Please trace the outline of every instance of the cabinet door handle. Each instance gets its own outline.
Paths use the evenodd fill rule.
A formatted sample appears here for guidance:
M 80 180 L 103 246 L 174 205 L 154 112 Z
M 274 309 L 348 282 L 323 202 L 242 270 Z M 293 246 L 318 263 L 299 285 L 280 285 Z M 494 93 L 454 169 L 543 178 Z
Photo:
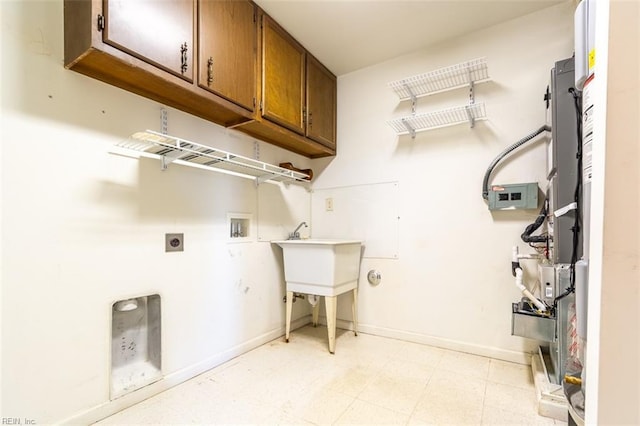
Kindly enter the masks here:
M 211 56 L 208 60 L 207 65 L 207 83 L 210 87 L 213 82 L 213 59 Z
M 186 73 L 188 69 L 187 58 L 188 47 L 186 42 L 182 44 L 180 49 L 181 53 L 181 70 L 182 74 Z

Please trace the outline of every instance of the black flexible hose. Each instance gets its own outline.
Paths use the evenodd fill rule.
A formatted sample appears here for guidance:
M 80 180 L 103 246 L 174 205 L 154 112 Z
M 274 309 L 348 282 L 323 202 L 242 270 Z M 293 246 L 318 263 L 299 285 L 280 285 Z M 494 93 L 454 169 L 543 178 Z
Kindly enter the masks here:
M 526 227 L 525 231 L 521 234 L 521 238 L 523 242 L 530 243 L 546 243 L 548 240 L 548 236 L 544 235 L 540 235 L 532 236 L 531 234 L 539 228 L 544 222 L 548 213 L 548 202 L 549 201 L 545 200 L 538 216 L 534 222 Z
M 487 169 L 485 173 L 482 185 L 482 197 L 486 200 L 488 199 L 489 189 L 489 182 L 490 176 L 493 170 L 498 163 L 507 155 L 511 152 L 529 141 L 538 135 L 546 131 L 550 131 L 551 129 L 549 126 L 545 125 L 535 131 L 526 136 L 515 143 L 508 147 L 497 156 L 492 162 Z

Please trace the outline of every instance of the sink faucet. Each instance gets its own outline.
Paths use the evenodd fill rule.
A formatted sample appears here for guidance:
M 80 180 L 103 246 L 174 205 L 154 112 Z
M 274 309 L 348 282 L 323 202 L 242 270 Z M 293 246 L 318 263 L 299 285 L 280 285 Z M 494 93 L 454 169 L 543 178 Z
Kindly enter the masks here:
M 291 233 L 290 234 L 288 238 L 290 240 L 299 240 L 300 238 L 299 230 L 302 226 L 307 227 L 308 227 L 307 223 L 303 221 L 303 222 L 300 223 L 295 230 Z

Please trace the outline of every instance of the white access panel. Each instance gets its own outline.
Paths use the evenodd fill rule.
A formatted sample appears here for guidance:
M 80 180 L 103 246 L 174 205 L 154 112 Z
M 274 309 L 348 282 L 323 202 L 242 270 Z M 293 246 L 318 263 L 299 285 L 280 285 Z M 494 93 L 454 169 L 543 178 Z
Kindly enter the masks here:
M 394 259 L 398 258 L 399 248 L 399 203 L 399 182 L 387 182 L 339 187 L 314 189 L 311 198 L 311 237 L 325 239 L 350 239 L 362 241 L 364 248 L 363 258 L 385 258 Z

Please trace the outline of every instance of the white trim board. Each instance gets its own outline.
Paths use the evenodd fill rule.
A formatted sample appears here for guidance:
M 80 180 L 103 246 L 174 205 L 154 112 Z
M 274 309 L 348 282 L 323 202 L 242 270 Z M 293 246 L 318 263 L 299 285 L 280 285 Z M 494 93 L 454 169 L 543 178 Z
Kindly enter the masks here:
M 390 338 L 437 347 L 444 349 L 467 353 L 530 366 L 532 354 L 528 353 L 513 351 L 492 347 L 452 340 L 405 331 L 358 323 L 358 332 L 377 336 Z M 353 330 L 353 323 L 350 321 L 337 319 L 337 327 L 342 329 Z M 326 318 L 320 318 L 319 322 L 326 325 Z

